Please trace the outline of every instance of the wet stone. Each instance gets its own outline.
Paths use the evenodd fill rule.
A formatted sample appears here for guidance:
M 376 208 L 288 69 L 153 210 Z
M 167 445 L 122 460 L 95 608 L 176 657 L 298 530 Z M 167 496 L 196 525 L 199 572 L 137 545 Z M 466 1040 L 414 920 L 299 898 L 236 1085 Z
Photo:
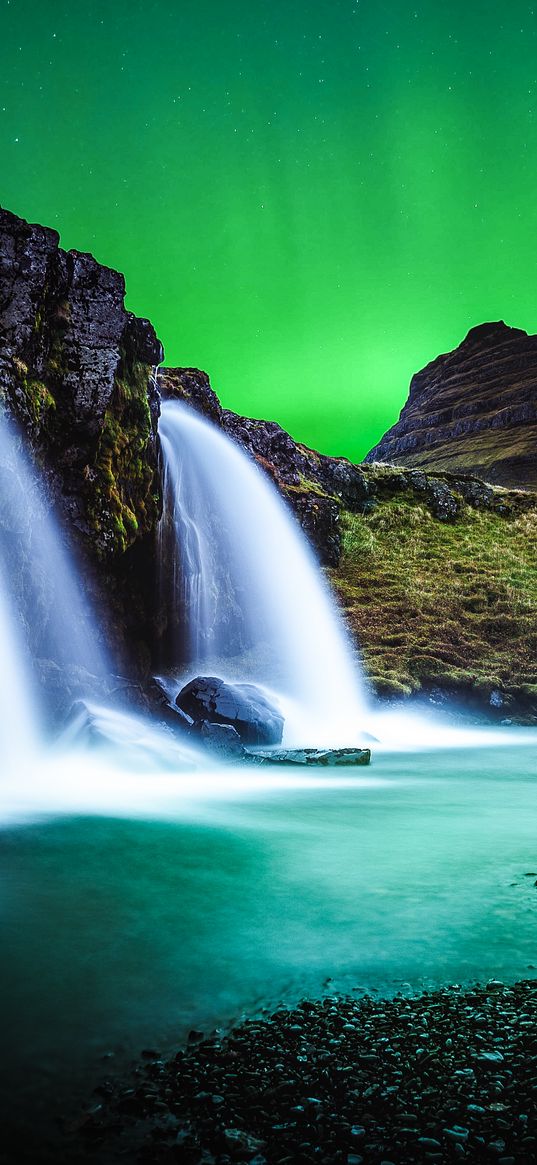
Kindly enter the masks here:
M 111 1152 L 121 1144 L 122 1159 L 129 1159 L 129 1137 L 136 1146 L 130 1158 L 144 1165 L 168 1165 L 172 1159 L 190 1165 L 235 1165 L 236 1161 L 259 1165 L 323 1165 L 405 1165 L 409 1163 L 467 1161 L 474 1165 L 534 1165 L 537 1160 L 537 1087 L 536 985 L 533 980 L 510 986 L 500 984 L 432 991 L 416 998 L 342 997 L 305 1001 L 293 1010 L 281 1009 L 219 1035 L 217 1040 L 192 1041 L 166 1064 L 142 1057 L 134 1083 L 99 1092 L 101 1108 L 88 1113 L 77 1137 L 86 1139 L 89 1159 L 96 1145 Z M 170 1140 L 175 1146 L 175 1157 L 169 1157 Z

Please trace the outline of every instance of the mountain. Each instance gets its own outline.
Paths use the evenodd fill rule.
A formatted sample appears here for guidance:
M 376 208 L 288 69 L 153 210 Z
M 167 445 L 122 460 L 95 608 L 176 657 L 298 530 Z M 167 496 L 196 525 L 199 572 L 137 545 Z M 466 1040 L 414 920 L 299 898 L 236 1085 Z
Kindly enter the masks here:
M 488 482 L 509 487 L 537 489 L 537 337 L 499 321 L 475 326 L 456 349 L 438 357 L 413 376 L 407 401 L 397 422 L 365 458 L 367 462 L 380 461 L 438 471 L 473 474 Z

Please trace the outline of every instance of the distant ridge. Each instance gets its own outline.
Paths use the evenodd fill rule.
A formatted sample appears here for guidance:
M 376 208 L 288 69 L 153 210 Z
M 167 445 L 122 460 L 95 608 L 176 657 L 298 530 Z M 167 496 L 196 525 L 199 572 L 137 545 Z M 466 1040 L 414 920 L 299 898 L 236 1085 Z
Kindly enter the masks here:
M 407 401 L 397 422 L 365 458 L 366 462 L 381 461 L 431 470 L 474 474 L 491 483 L 511 487 L 537 489 L 537 336 L 497 321 L 474 326 L 456 349 L 438 357 L 413 376 Z

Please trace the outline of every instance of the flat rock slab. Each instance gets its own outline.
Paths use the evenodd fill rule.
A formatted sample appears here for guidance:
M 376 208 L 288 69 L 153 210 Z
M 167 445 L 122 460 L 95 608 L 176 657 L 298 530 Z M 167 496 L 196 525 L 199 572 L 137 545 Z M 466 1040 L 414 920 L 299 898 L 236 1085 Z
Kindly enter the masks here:
M 253 752 L 248 754 L 263 763 L 327 766 L 345 766 L 368 765 L 371 759 L 371 750 L 354 748 L 350 749 L 323 749 L 306 748 L 302 749 L 279 749 Z

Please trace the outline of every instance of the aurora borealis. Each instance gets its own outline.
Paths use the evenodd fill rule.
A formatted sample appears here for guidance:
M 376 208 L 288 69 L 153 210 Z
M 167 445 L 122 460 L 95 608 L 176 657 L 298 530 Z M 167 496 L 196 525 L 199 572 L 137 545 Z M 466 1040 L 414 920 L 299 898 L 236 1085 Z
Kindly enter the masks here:
M 410 375 L 439 352 L 455 346 L 473 324 L 497 317 L 534 332 L 537 324 L 536 235 L 537 21 L 531 4 L 474 2 L 327 0 L 254 2 L 91 0 L 83 7 L 60 0 L 1 0 L 0 73 L 1 203 L 16 214 L 58 228 L 64 246 L 89 251 L 126 274 L 128 307 L 150 317 L 165 345 L 167 363 L 204 367 L 227 408 L 280 421 L 295 437 L 327 452 L 360 458 L 394 420 L 406 397 Z

